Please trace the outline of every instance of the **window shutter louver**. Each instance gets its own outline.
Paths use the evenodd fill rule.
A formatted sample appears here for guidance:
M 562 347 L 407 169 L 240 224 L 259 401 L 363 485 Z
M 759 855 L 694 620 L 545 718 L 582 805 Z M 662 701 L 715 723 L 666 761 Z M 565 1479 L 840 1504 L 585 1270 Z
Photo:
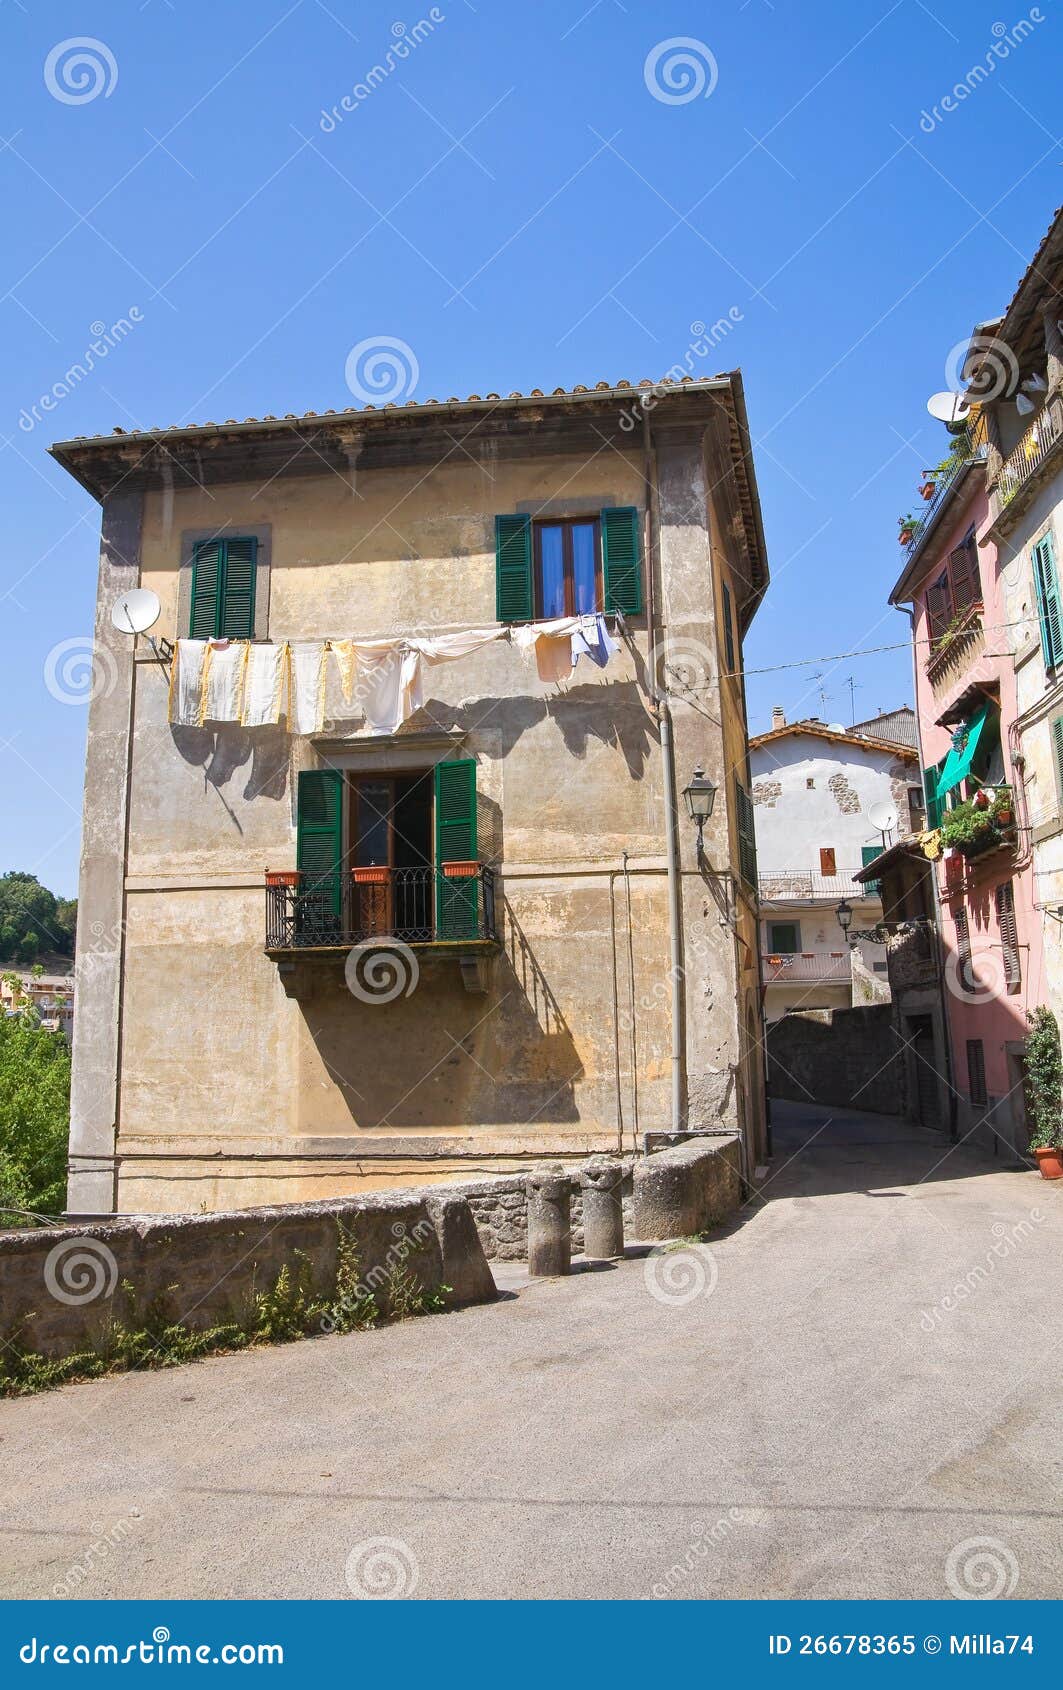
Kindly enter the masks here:
M 473 860 L 477 855 L 477 814 L 475 762 L 472 758 L 443 761 L 435 766 L 435 815 L 437 894 L 437 937 L 441 939 L 476 938 L 479 930 L 480 877 L 476 876 L 450 879 L 441 873 L 443 863 Z
M 308 913 L 315 906 L 330 912 L 338 918 L 340 913 L 343 866 L 343 775 L 337 769 L 302 771 L 298 778 L 297 815 L 297 866 L 301 872 L 300 899 L 313 895 L 313 907 L 308 901 L 305 907 Z
M 1018 946 L 1013 883 L 1009 881 L 997 886 L 995 894 L 996 911 L 1002 949 L 1004 977 L 1009 989 L 1017 989 L 1021 984 L 1021 966 Z
M 981 600 L 981 585 L 975 544 L 972 538 L 951 553 L 948 560 L 948 573 L 954 610 L 959 613 Z
M 525 515 L 496 515 L 496 617 L 501 622 L 525 622 L 534 619 L 534 606 L 531 517 Z
M 862 866 L 866 866 L 883 853 L 882 845 L 861 846 Z M 872 896 L 881 897 L 882 885 L 880 880 L 864 883 L 866 893 Z
M 972 1103 L 983 1107 L 987 1102 L 986 1083 L 983 1040 L 978 1040 L 966 1040 L 969 1094 Z
M 966 908 L 960 907 L 955 914 L 959 982 L 963 991 L 970 993 L 976 990 L 977 983 L 973 975 L 971 943 L 968 918 Z
M 757 883 L 757 867 L 755 837 L 754 808 L 748 793 L 737 778 L 734 783 L 740 873 L 745 882 L 754 888 Z
M 1051 733 L 1057 780 L 1057 790 L 1063 799 L 1063 717 L 1058 717 L 1051 723 Z
M 193 549 L 191 608 L 189 632 L 193 639 L 209 639 L 216 636 L 218 623 L 218 604 L 219 588 L 222 575 L 222 544 L 218 541 L 196 543 Z
M 620 612 L 626 616 L 641 615 L 643 604 L 639 512 L 634 506 L 604 509 L 600 515 L 604 586 L 604 609 L 608 612 Z
M 221 636 L 236 639 L 248 639 L 253 638 L 257 541 L 253 538 L 233 538 L 225 542 L 225 566 L 221 621 L 219 632 Z
M 946 631 L 951 619 L 951 601 L 947 585 L 939 583 L 929 588 L 926 594 L 926 608 L 929 636 L 932 643 L 939 641 Z
M 924 775 L 924 782 L 926 805 L 926 824 L 928 829 L 933 830 L 940 826 L 942 817 L 943 801 L 938 794 L 937 788 L 938 768 L 933 766 L 926 769 Z
M 728 585 L 724 581 L 722 589 L 725 643 L 725 651 L 728 670 L 733 674 L 735 670 L 735 645 L 731 595 Z
M 1038 542 L 1033 555 L 1035 587 L 1038 603 L 1045 668 L 1053 669 L 1063 663 L 1063 613 L 1055 564 L 1052 537 L 1049 532 Z

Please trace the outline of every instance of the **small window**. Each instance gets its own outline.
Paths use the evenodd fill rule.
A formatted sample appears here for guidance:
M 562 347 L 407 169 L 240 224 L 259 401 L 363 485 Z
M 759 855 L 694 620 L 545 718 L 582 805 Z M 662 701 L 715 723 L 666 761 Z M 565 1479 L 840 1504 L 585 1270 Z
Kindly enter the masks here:
M 1013 882 L 1009 880 L 997 886 L 995 896 L 995 903 L 1003 960 L 1002 964 L 1004 977 L 1009 993 L 1018 992 L 1021 988 L 1021 967 L 1016 924 Z
M 806 777 L 806 790 L 815 790 L 815 780 L 811 777 Z
M 968 1040 L 966 1043 L 969 1097 L 972 1104 L 984 1106 L 987 1102 L 984 1050 L 983 1040 Z
M 735 658 L 735 646 L 732 601 L 728 585 L 725 581 L 722 586 L 723 614 L 726 658 L 728 671 L 733 675 L 736 667 Z
M 917 786 L 909 786 L 908 791 L 908 803 L 910 832 L 922 832 L 926 825 L 926 811 L 923 790 Z
M 768 948 L 770 953 L 793 954 L 800 952 L 801 948 L 800 924 L 795 922 L 768 922 Z
M 603 606 L 603 590 L 598 520 L 594 519 L 537 522 L 534 526 L 536 613 L 543 619 L 597 612 Z
M 196 543 L 193 549 L 189 634 L 194 639 L 252 639 L 254 634 L 257 557 L 257 540 L 253 537 L 226 537 Z
M 820 874 L 825 877 L 833 877 L 837 874 L 836 863 L 836 853 L 834 848 L 819 848 Z

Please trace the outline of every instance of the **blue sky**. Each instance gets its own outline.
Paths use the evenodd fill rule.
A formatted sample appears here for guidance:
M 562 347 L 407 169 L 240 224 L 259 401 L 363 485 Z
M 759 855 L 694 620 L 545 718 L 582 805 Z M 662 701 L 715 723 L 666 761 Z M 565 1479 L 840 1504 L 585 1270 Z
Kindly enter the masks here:
M 2 490 L 6 700 L 1 756 L 6 794 L 0 868 L 30 868 L 59 893 L 75 892 L 85 724 L 76 661 L 93 621 L 99 511 L 44 455 L 50 440 L 138 426 L 343 407 L 347 353 L 362 338 L 396 336 L 415 350 L 419 398 L 660 376 L 687 352 L 694 324 L 733 319 L 703 370 L 743 368 L 774 582 L 745 648 L 748 669 L 904 640 L 907 623 L 884 604 L 899 565 L 895 518 L 915 504 L 918 470 L 945 454 L 945 432 L 924 411 L 955 342 L 1006 303 L 1063 194 L 1058 112 L 1060 25 L 1055 5 L 941 0 L 718 0 L 718 4 L 477 0 L 353 5 L 341 0 L 64 0 L 44 6 L 0 0 L 4 216 Z M 771 706 L 848 720 L 850 674 L 859 717 L 910 699 L 910 657 L 902 651 L 748 677 L 751 729 L 764 728 Z M 677 37 L 692 39 L 707 93 L 677 104 L 657 98 L 646 84 L 647 56 Z M 57 99 L 44 78 L 51 50 L 81 36 L 104 43 L 97 98 Z M 38 425 L 31 409 L 106 325 L 135 309 L 140 319 L 119 346 Z M 437 18 L 393 73 L 330 130 L 320 121 L 419 20 Z M 1034 20 L 1028 36 L 942 122 L 920 121 L 1021 19 Z

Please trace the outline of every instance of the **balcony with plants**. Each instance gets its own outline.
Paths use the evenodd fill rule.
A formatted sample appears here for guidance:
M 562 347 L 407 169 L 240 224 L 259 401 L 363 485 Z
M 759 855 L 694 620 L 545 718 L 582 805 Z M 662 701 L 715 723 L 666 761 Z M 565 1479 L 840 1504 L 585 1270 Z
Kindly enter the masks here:
M 1015 848 L 1017 837 L 1012 789 L 1009 785 L 996 788 L 981 788 L 970 798 L 945 811 L 940 822 L 941 843 L 946 851 L 954 851 L 967 860 L 983 857 L 992 852 Z

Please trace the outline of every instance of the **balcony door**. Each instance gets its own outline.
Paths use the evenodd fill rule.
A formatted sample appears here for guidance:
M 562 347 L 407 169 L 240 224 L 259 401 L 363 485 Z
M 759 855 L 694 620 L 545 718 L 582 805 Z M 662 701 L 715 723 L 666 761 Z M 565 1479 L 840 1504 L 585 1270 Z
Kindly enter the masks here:
M 433 780 L 431 772 L 410 774 L 355 776 L 351 783 L 350 861 L 354 874 L 354 926 L 365 937 L 394 936 L 412 941 L 432 938 L 432 844 Z M 356 871 L 381 870 L 377 876 Z

